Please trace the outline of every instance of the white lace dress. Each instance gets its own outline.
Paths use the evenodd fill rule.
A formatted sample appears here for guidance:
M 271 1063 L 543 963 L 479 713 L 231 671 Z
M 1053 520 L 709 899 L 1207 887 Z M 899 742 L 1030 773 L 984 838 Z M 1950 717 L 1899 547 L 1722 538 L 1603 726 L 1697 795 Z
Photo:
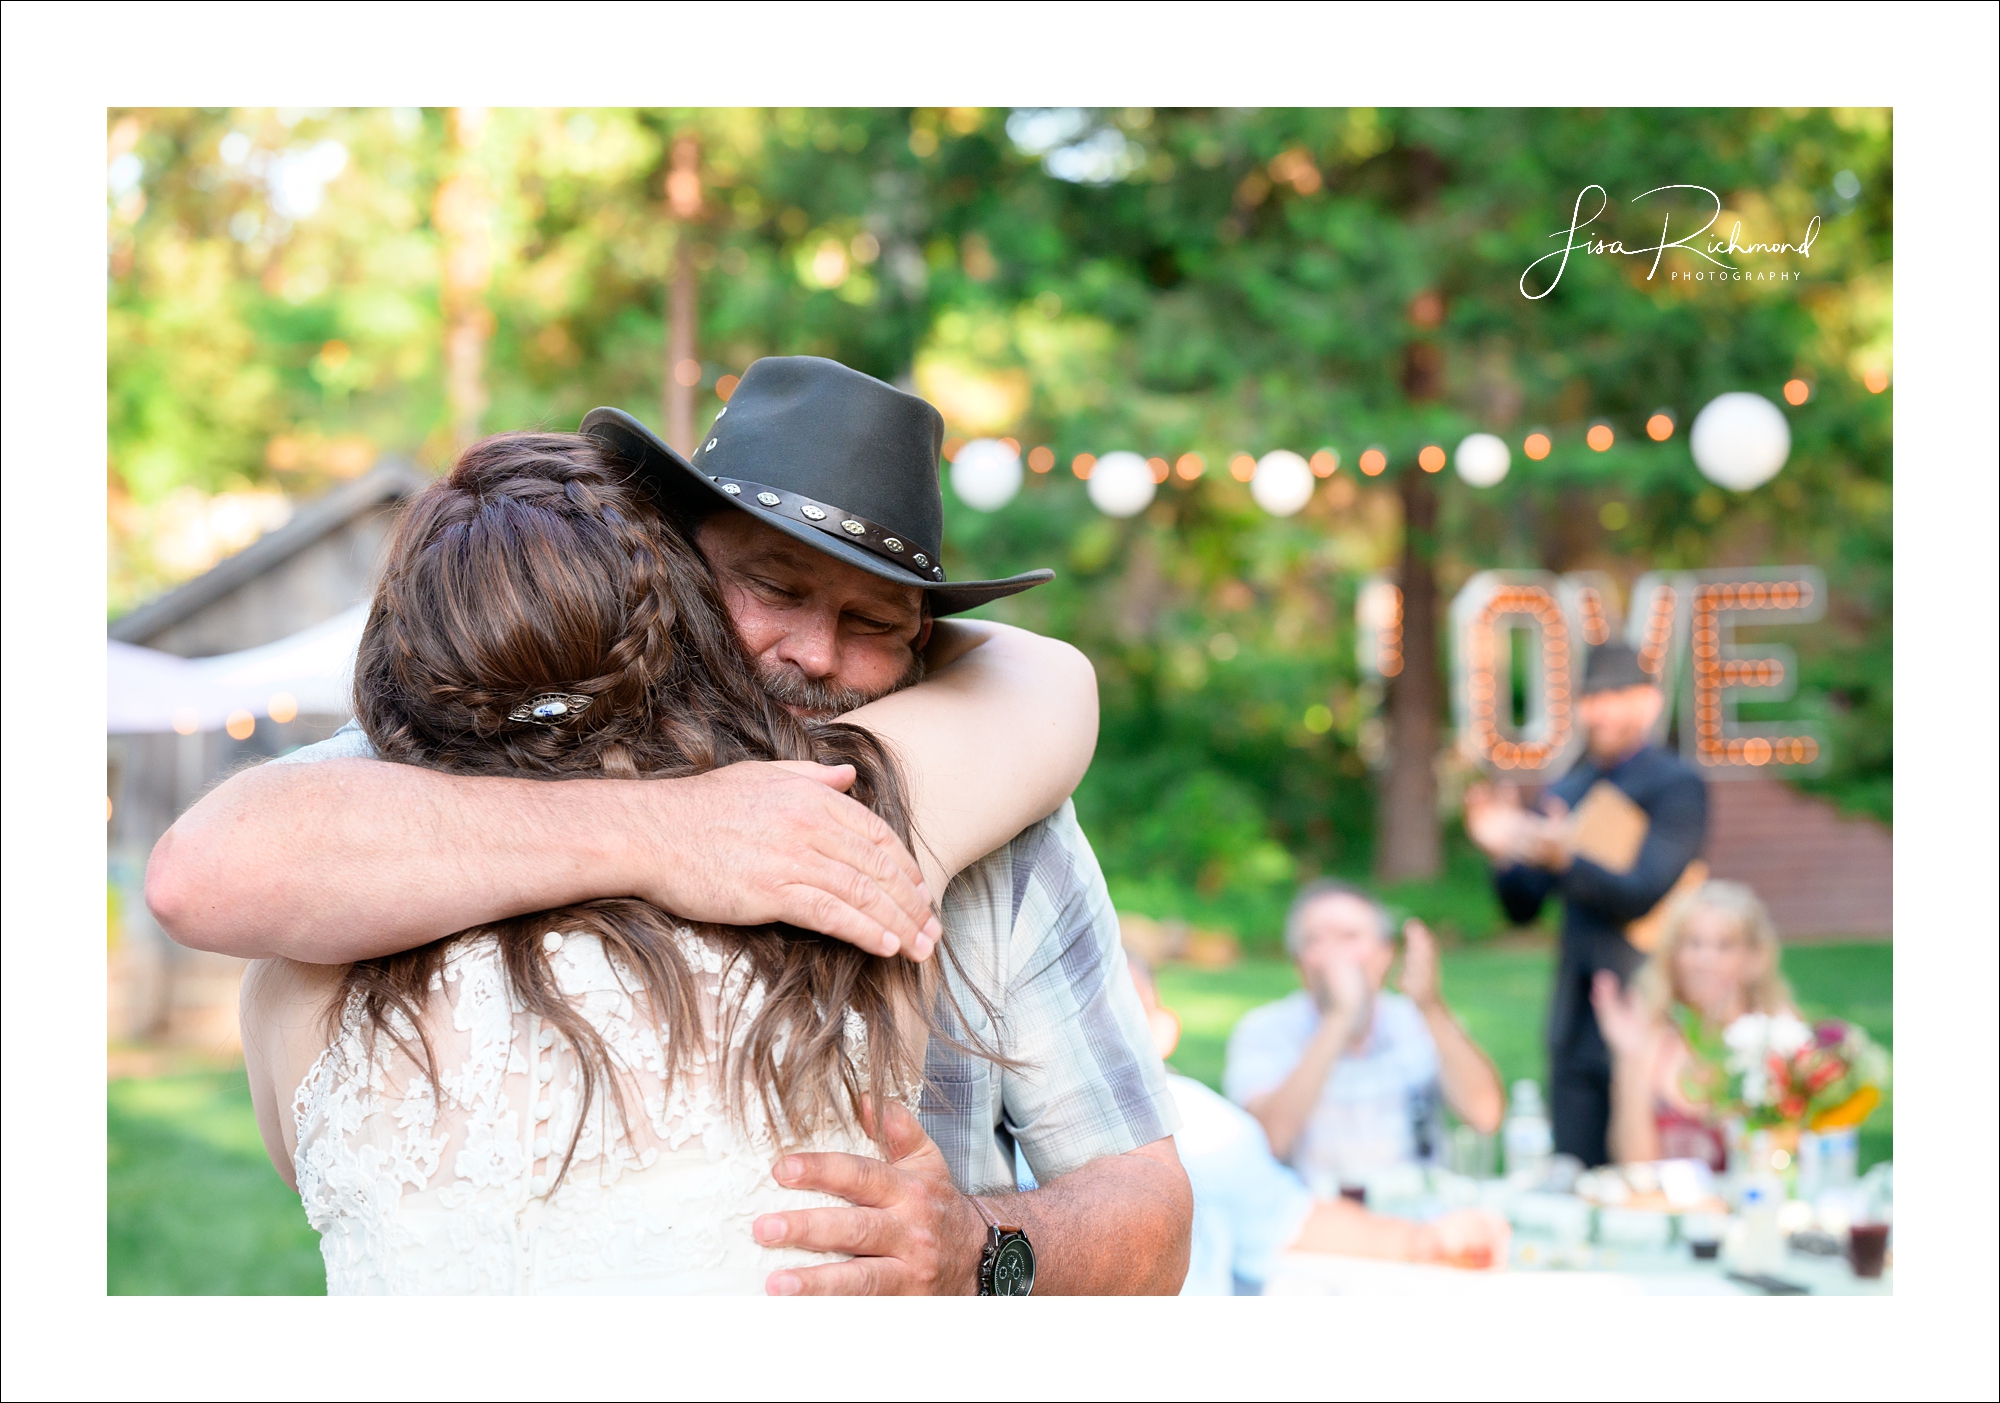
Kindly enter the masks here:
M 440 1076 L 437 1088 L 383 1036 L 370 1057 L 357 1002 L 345 1008 L 338 1038 L 316 1061 L 295 1096 L 297 1182 L 309 1221 L 320 1233 L 329 1294 L 761 1294 L 770 1271 L 840 1258 L 755 1244 L 750 1223 L 762 1213 L 838 1204 L 831 1195 L 781 1188 L 770 1169 L 783 1149 L 834 1150 L 877 1156 L 869 1139 L 832 1121 L 802 1143 L 781 1145 L 754 1106 L 743 1128 L 721 1103 L 714 1011 L 722 1002 L 753 1009 L 763 990 L 692 933 L 683 936 L 690 968 L 702 973 L 708 1045 L 693 1067 L 666 1089 L 661 1031 L 648 1023 L 625 990 L 639 987 L 630 971 L 615 970 L 594 935 L 567 935 L 550 960 L 560 987 L 603 1037 L 622 1069 L 629 1127 L 623 1125 L 600 1085 L 567 1176 L 550 1192 L 576 1122 L 582 1078 L 576 1054 L 553 1029 L 514 1002 L 493 937 L 462 940 L 448 953 L 426 1021 Z M 860 1020 L 850 1015 L 849 1037 L 859 1042 Z

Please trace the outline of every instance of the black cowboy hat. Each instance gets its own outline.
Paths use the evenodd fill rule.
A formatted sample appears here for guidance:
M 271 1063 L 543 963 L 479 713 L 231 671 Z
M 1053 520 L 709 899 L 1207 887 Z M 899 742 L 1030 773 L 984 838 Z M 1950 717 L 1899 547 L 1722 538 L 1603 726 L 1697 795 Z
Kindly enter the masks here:
M 923 400 L 831 360 L 814 357 L 764 357 L 749 366 L 690 461 L 661 440 L 633 417 L 615 408 L 596 408 L 583 418 L 580 432 L 596 438 L 639 469 L 670 509 L 686 509 L 692 494 L 706 493 L 833 557 L 881 578 L 923 589 L 932 614 L 957 613 L 1053 579 L 1045 568 L 994 581 L 947 582 L 940 558 L 944 513 L 937 474 L 944 423 L 937 410 Z M 691 503 L 713 505 L 699 494 Z

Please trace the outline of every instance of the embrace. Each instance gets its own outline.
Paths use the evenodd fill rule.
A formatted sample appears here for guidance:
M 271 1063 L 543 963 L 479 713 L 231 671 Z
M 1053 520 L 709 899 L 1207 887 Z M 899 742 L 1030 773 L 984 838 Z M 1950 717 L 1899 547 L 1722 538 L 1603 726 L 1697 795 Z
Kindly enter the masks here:
M 925 402 L 830 361 L 796 356 L 754 363 L 690 461 L 618 410 L 593 410 L 578 434 L 508 433 L 477 444 L 408 507 L 389 550 L 355 667 L 355 721 L 330 740 L 231 778 L 184 815 L 154 850 L 146 897 L 165 929 L 182 944 L 253 959 L 241 993 L 245 1058 L 265 1145 L 321 1234 L 329 1293 L 549 1293 L 994 1294 L 1176 1292 L 1187 1272 L 1192 1198 L 1172 1138 L 1180 1117 L 1127 968 L 1105 883 L 1068 800 L 1096 745 L 1096 679 L 1073 648 L 1017 629 L 946 618 L 1051 577 L 950 583 L 941 565 L 940 416 Z

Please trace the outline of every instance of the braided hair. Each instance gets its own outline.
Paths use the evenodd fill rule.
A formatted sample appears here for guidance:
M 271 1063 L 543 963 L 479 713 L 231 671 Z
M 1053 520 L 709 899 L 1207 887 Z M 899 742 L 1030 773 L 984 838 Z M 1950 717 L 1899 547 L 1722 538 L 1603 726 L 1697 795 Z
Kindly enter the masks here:
M 458 774 L 546 779 L 683 777 L 744 760 L 808 760 L 856 767 L 851 793 L 910 843 L 910 820 L 893 760 L 871 734 L 851 725 L 802 721 L 766 695 L 740 646 L 707 565 L 680 528 L 597 441 L 577 435 L 517 432 L 471 446 L 449 474 L 414 500 L 399 523 L 361 642 L 355 673 L 355 714 L 382 759 Z M 829 1111 L 854 1126 L 864 1094 L 881 1100 L 922 1075 L 913 1027 L 962 1046 L 938 1024 L 936 965 L 879 958 L 817 933 L 775 926 L 698 928 L 765 986 L 762 1003 L 722 1015 L 748 1019 L 725 1074 L 726 1098 L 740 1115 L 750 1087 L 780 1135 L 813 1125 Z M 358 997 L 370 1040 L 386 1034 L 440 1086 L 423 1017 L 452 940 L 491 932 L 517 999 L 571 1041 L 583 1067 L 582 1114 L 602 1090 L 625 1116 L 618 1075 L 605 1042 L 561 993 L 540 939 L 549 930 L 592 932 L 643 987 L 642 998 L 667 1036 L 667 1081 L 685 1073 L 698 1025 L 697 981 L 674 934 L 684 923 L 640 899 L 614 897 L 497 922 L 416 949 L 351 965 L 332 1017 Z M 572 699 L 564 714 L 547 723 L 521 718 L 523 705 L 552 692 Z M 866 1066 L 857 1066 L 843 1033 L 850 1009 L 865 1025 Z

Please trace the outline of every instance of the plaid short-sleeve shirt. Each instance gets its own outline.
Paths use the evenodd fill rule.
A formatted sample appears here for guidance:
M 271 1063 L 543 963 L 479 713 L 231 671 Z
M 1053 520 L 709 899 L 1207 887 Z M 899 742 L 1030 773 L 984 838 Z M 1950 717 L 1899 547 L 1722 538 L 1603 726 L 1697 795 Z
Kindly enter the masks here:
M 1094 854 L 1068 803 L 960 873 L 946 891 L 941 915 L 950 956 L 944 963 L 948 987 L 974 1038 L 1019 1064 L 1006 1069 L 931 1040 L 919 1119 L 945 1156 L 955 1183 L 966 1193 L 1000 1193 L 1016 1187 L 1015 1147 L 1038 1181 L 1046 1182 L 1101 1157 L 1133 1150 L 1171 1135 L 1182 1122 L 1125 963 L 1114 908 Z M 375 756 L 365 734 L 351 722 L 331 739 L 281 757 L 290 763 Z M 975 983 L 996 1018 L 990 1022 L 966 981 Z

